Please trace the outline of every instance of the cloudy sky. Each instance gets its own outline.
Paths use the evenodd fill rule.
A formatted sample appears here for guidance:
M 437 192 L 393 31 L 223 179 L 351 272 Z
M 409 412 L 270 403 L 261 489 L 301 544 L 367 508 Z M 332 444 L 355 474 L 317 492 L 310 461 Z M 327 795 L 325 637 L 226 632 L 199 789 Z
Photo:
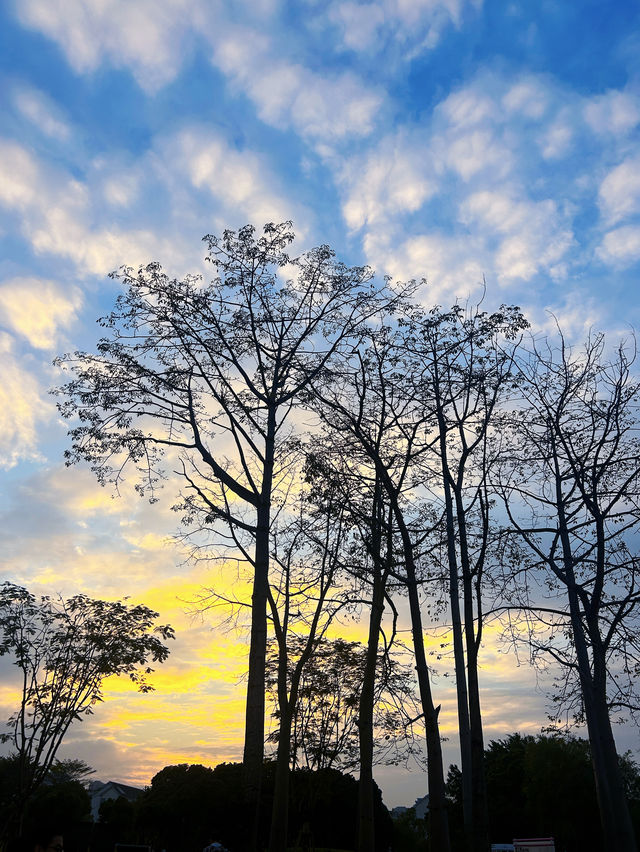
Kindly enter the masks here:
M 73 730 L 65 753 L 87 759 L 102 777 L 143 784 L 167 762 L 236 760 L 241 752 L 243 637 L 185 616 L 185 604 L 203 584 L 217 581 L 209 569 L 184 564 L 184 554 L 167 538 L 177 527 L 168 499 L 152 507 L 126 491 L 116 500 L 84 470 L 64 468 L 65 428 L 47 391 L 61 379 L 51 363 L 56 353 L 93 345 L 99 334 L 94 320 L 109 309 L 118 286 L 105 276 L 119 265 L 159 259 L 174 275 L 203 270 L 201 236 L 244 224 L 293 219 L 301 247 L 329 242 L 347 263 L 367 263 L 396 279 L 425 278 L 424 302 L 445 304 L 479 294 L 484 276 L 489 304 L 520 303 L 536 328 L 549 326 L 551 311 L 575 340 L 593 326 L 619 334 L 640 323 L 637 289 L 640 257 L 640 9 L 634 0 L 544 0 L 510 3 L 499 0 L 233 0 L 8 0 L 0 6 L 0 353 L 0 443 L 3 576 L 39 592 L 133 598 L 157 608 L 180 632 L 171 659 L 156 676 L 157 693 L 140 697 L 118 682 L 92 721 Z M 545 713 L 530 673 L 496 650 L 486 655 L 483 676 L 488 737 L 539 729 Z M 380 775 L 387 805 L 409 801 L 424 790 L 424 778 L 387 772 Z M 446 732 L 454 732 L 454 700 L 448 683 L 439 686 Z M 9 666 L 1 661 L 0 710 L 7 711 L 13 699 Z

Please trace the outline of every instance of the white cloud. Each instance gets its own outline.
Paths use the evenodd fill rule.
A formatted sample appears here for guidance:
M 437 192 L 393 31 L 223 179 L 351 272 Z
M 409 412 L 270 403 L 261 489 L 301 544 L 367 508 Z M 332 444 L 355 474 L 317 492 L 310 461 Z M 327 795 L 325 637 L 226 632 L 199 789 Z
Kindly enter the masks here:
M 209 128 L 193 127 L 180 131 L 176 136 L 167 138 L 160 147 L 160 154 L 163 162 L 172 172 L 171 180 L 181 181 L 185 174 L 191 186 L 205 191 L 218 202 L 222 219 L 231 222 L 256 222 L 283 221 L 292 216 L 292 203 L 278 191 L 268 164 L 262 157 L 249 151 L 239 152 L 230 146 L 222 136 Z M 304 213 L 299 210 L 296 218 L 299 232 L 304 229 Z
M 438 183 L 433 171 L 432 157 L 427 147 L 421 147 L 415 139 L 400 134 L 385 138 L 378 148 L 366 157 L 354 159 L 346 163 L 340 178 L 342 183 L 350 187 L 343 206 L 343 214 L 349 227 L 355 229 L 377 223 L 392 215 L 417 211 L 438 190 Z
M 585 120 L 593 131 L 600 135 L 625 135 L 640 122 L 640 98 L 629 92 L 612 90 L 603 95 L 596 96 L 585 103 L 584 110 Z
M 479 292 L 483 285 L 483 275 L 490 266 L 490 260 L 482 241 L 470 236 L 458 237 L 436 232 L 417 235 L 404 239 L 398 231 L 392 233 L 386 229 L 376 229 L 365 233 L 363 244 L 367 260 L 381 273 L 389 275 L 396 281 L 427 279 L 427 287 L 416 294 L 417 298 L 428 303 L 450 303 L 458 299 L 465 301 L 471 294 Z
M 81 292 L 77 287 L 68 288 L 63 292 L 62 286 L 51 281 L 34 278 L 14 278 L 0 284 L 0 315 L 13 331 L 25 337 L 32 347 L 49 350 L 55 346 L 61 329 L 68 328 L 75 319 L 82 302 Z
M 561 116 L 550 126 L 542 132 L 539 142 L 543 157 L 548 160 L 554 159 L 558 159 L 566 155 L 572 143 L 575 131 L 570 121 L 565 117 Z
M 503 106 L 510 112 L 519 112 L 528 118 L 538 120 L 542 118 L 548 106 L 548 96 L 545 87 L 535 80 L 531 79 L 525 79 L 514 84 L 507 92 L 502 99 Z
M 0 382 L 0 467 L 9 468 L 14 466 L 22 459 L 39 459 L 38 444 L 38 435 L 41 424 L 50 418 L 53 412 L 53 405 L 44 401 L 42 391 L 37 380 L 33 374 L 24 369 L 12 353 L 12 341 L 8 334 L 0 334 L 0 355 L 2 359 L 2 382 Z
M 20 227 L 36 253 L 49 253 L 70 259 L 82 274 L 104 275 L 123 263 L 134 265 L 158 256 L 159 241 L 153 231 L 142 229 L 127 230 L 119 226 L 104 227 L 96 223 L 91 204 L 92 197 L 88 185 L 73 178 L 64 172 L 52 168 L 12 141 L 0 140 L 0 204 L 19 214 Z
M 555 202 L 549 199 L 537 202 L 514 198 L 502 192 L 481 191 L 470 196 L 460 205 L 460 220 L 473 231 L 486 234 L 489 238 L 498 237 L 498 243 L 495 259 L 495 267 L 499 280 L 504 281 L 511 279 L 531 280 L 538 272 L 543 271 L 554 277 L 564 277 L 565 271 L 561 261 L 573 243 L 573 235 L 563 218 Z
M 607 233 L 598 249 L 598 256 L 603 262 L 612 264 L 618 267 L 627 267 L 640 260 L 640 225 L 630 225 L 617 228 Z
M 0 139 L 0 203 L 14 209 L 22 210 L 26 208 L 37 199 L 39 177 L 37 164 L 33 157 L 23 148 L 15 142 Z
M 464 15 L 482 3 L 465 0 L 379 0 L 373 3 L 354 0 L 337 0 L 329 5 L 328 12 L 322 11 L 336 27 L 343 47 L 359 52 L 388 50 L 390 41 L 402 49 L 402 58 L 406 61 L 425 51 L 436 47 L 446 29 L 452 26 L 461 27 Z
M 184 42 L 200 12 L 201 4 L 195 0 L 164 0 L 160 4 L 151 0 L 43 0 L 20 0 L 16 5 L 17 14 L 22 24 L 37 30 L 56 42 L 64 52 L 70 65 L 79 73 L 94 71 L 103 61 L 108 60 L 117 67 L 129 67 L 140 85 L 148 91 L 154 91 L 174 79 L 184 58 Z
M 632 215 L 640 212 L 640 156 L 625 160 L 612 170 L 602 181 L 599 192 L 599 201 L 601 212 L 608 225 L 614 225 Z
M 71 134 L 70 128 L 60 115 L 60 111 L 54 103 L 42 93 L 33 88 L 22 85 L 14 88 L 13 97 L 15 105 L 20 113 L 36 125 L 45 135 L 63 142 L 68 140 Z
M 493 179 L 506 177 L 513 166 L 511 152 L 491 130 L 485 129 L 479 129 L 459 134 L 442 137 L 435 142 L 434 146 L 444 162 L 467 182 L 480 172 L 490 171 Z
M 383 95 L 377 90 L 368 88 L 352 73 L 322 74 L 280 58 L 267 36 L 252 29 L 236 27 L 228 29 L 222 38 L 214 39 L 214 64 L 243 89 L 256 106 L 259 117 L 267 123 L 282 129 L 292 128 L 303 137 L 315 141 L 332 142 L 351 136 L 364 136 L 370 133 L 383 103 Z
M 385 25 L 386 19 L 385 9 L 381 3 L 359 3 L 352 0 L 341 2 L 331 5 L 328 12 L 330 20 L 340 29 L 344 46 L 355 51 L 360 51 L 374 47 L 379 36 L 380 28 Z
M 365 86 L 352 72 L 322 74 L 283 57 L 282 45 L 268 35 L 268 25 L 260 29 L 234 26 L 228 22 L 233 13 L 224 3 L 206 0 L 165 0 L 160 4 L 152 0 L 22 0 L 17 6 L 18 17 L 23 25 L 36 29 L 55 41 L 63 50 L 71 66 L 79 73 L 93 72 L 104 62 L 130 69 L 141 87 L 151 93 L 175 79 L 186 54 L 185 44 L 196 39 L 206 39 L 212 46 L 214 64 L 240 86 L 254 103 L 261 119 L 279 128 L 292 128 L 305 138 L 328 141 L 369 134 L 383 102 L 382 92 Z M 274 12 L 273 3 L 267 2 L 259 9 L 248 3 L 253 21 L 257 17 L 267 21 Z

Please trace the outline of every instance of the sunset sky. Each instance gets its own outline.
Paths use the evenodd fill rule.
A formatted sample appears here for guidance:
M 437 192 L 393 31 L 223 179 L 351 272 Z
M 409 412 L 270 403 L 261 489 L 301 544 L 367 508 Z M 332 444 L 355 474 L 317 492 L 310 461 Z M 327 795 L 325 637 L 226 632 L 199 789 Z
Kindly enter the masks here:
M 640 7 L 635 0 L 543 0 L 510 3 L 497 0 L 297 0 L 8 0 L 0 6 L 0 352 L 1 576 L 41 593 L 131 599 L 156 608 L 178 633 L 168 662 L 153 676 L 157 692 L 139 697 L 125 680 L 108 685 L 107 700 L 90 720 L 72 728 L 63 755 L 83 758 L 97 770 L 96 777 L 143 785 L 167 763 L 238 760 L 242 745 L 245 635 L 220 626 L 209 614 L 195 620 L 185 612 L 201 587 L 229 581 L 217 568 L 186 563 L 186 554 L 171 537 L 179 528 L 169 489 L 158 504 L 151 506 L 126 487 L 118 498 L 98 486 L 88 469 L 63 467 L 67 431 L 47 390 L 62 381 L 51 360 L 61 352 L 93 347 L 100 334 L 95 319 L 109 310 L 119 286 L 106 275 L 120 265 L 158 260 L 174 275 L 206 271 L 202 236 L 229 227 L 293 219 L 300 249 L 328 242 L 348 264 L 370 263 L 382 277 L 428 279 L 420 294 L 426 305 L 477 297 L 486 279 L 486 305 L 520 304 L 536 330 L 546 330 L 557 317 L 569 338 L 579 341 L 591 327 L 617 336 L 640 326 Z M 519 667 L 490 637 L 481 672 L 487 740 L 517 730 L 536 733 L 545 722 L 544 697 L 527 665 Z M 424 775 L 389 769 L 378 772 L 386 805 L 409 804 L 426 790 Z M 442 709 L 447 761 L 456 761 L 455 700 L 452 682 L 439 679 L 433 687 Z M 5 657 L 0 660 L 0 716 L 8 716 L 15 698 L 13 669 Z M 622 749 L 637 747 L 637 733 L 619 728 Z

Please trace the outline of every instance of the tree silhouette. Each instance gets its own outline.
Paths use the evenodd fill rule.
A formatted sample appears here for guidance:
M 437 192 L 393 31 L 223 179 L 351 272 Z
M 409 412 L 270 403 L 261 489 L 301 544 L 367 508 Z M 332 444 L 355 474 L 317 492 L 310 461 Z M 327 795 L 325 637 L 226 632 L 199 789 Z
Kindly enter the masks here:
M 264 672 L 267 636 L 267 607 L 272 513 L 282 496 L 280 485 L 287 476 L 292 448 L 289 415 L 313 377 L 319 381 L 328 363 L 348 355 L 364 321 L 381 309 L 385 287 L 373 285 L 368 268 L 343 266 L 325 245 L 292 259 L 286 251 L 294 238 L 290 222 L 266 225 L 257 239 L 252 226 L 205 238 L 216 278 L 205 286 L 196 276 L 172 281 L 156 263 L 115 273 L 126 289 L 117 299 L 115 310 L 100 322 L 108 330 L 95 355 L 80 351 L 57 361 L 76 376 L 57 392 L 67 399 L 59 405 L 64 416 L 80 420 L 72 429 L 67 462 L 89 461 L 99 480 L 119 486 L 128 468 L 135 468 L 138 490 L 153 500 L 163 479 L 176 473 L 183 486 L 183 518 L 189 526 L 214 531 L 218 545 L 228 546 L 252 568 L 253 582 L 244 751 L 247 806 L 255 813 L 253 847 L 258 823 L 259 789 L 264 748 Z
M 5 582 L 0 588 L 0 655 L 9 654 L 21 673 L 22 686 L 19 707 L 8 721 L 9 732 L 1 738 L 12 745 L 17 756 L 18 776 L 9 817 L 3 831 L 21 833 L 24 810 L 29 800 L 52 770 L 57 752 L 72 722 L 93 713 L 96 704 L 103 700 L 102 683 L 110 675 L 127 675 L 142 693 L 153 690 L 146 677 L 152 672 L 149 662 L 163 662 L 170 652 L 163 641 L 173 637 L 173 630 L 168 626 L 153 627 L 158 614 L 143 605 L 129 606 L 120 601 L 108 602 L 77 595 L 68 599 L 37 598 L 24 588 Z

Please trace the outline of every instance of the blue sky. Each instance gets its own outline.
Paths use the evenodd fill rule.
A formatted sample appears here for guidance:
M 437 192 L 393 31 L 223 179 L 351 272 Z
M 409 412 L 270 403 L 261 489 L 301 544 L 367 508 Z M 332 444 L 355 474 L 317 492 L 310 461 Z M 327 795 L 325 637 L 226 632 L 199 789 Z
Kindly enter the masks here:
M 484 276 L 487 304 L 520 303 L 537 331 L 549 328 L 551 310 L 571 339 L 580 340 L 591 326 L 624 335 L 640 321 L 637 293 L 640 256 L 640 8 L 636 2 L 498 2 L 494 0 L 324 0 L 235 0 L 17 0 L 0 6 L 0 349 L 4 361 L 0 406 L 4 575 L 39 589 L 112 596 L 127 593 L 154 601 L 183 622 L 183 636 L 166 677 L 189 690 L 195 720 L 180 733 L 165 720 L 173 697 L 153 697 L 144 708 L 119 691 L 91 740 L 77 733 L 74 747 L 119 780 L 146 780 L 169 759 L 214 761 L 239 755 L 240 726 L 228 726 L 213 745 L 204 712 L 213 700 L 237 714 L 242 698 L 220 674 L 207 629 L 184 620 L 173 589 L 196 588 L 203 578 L 164 543 L 176 520 L 168 509 L 145 507 L 130 494 L 117 502 L 98 490 L 87 472 L 64 470 L 61 459 L 66 433 L 46 390 L 60 379 L 50 362 L 58 352 L 91 345 L 98 335 L 94 319 L 109 308 L 117 290 L 106 274 L 120 265 L 159 260 L 175 275 L 204 270 L 202 235 L 245 224 L 293 218 L 301 248 L 327 242 L 350 264 L 370 263 L 380 274 L 428 280 L 420 295 L 427 305 L 478 296 Z M 542 699 L 506 703 L 496 664 L 489 714 L 494 734 L 540 729 Z M 232 639 L 215 635 L 229 659 Z

